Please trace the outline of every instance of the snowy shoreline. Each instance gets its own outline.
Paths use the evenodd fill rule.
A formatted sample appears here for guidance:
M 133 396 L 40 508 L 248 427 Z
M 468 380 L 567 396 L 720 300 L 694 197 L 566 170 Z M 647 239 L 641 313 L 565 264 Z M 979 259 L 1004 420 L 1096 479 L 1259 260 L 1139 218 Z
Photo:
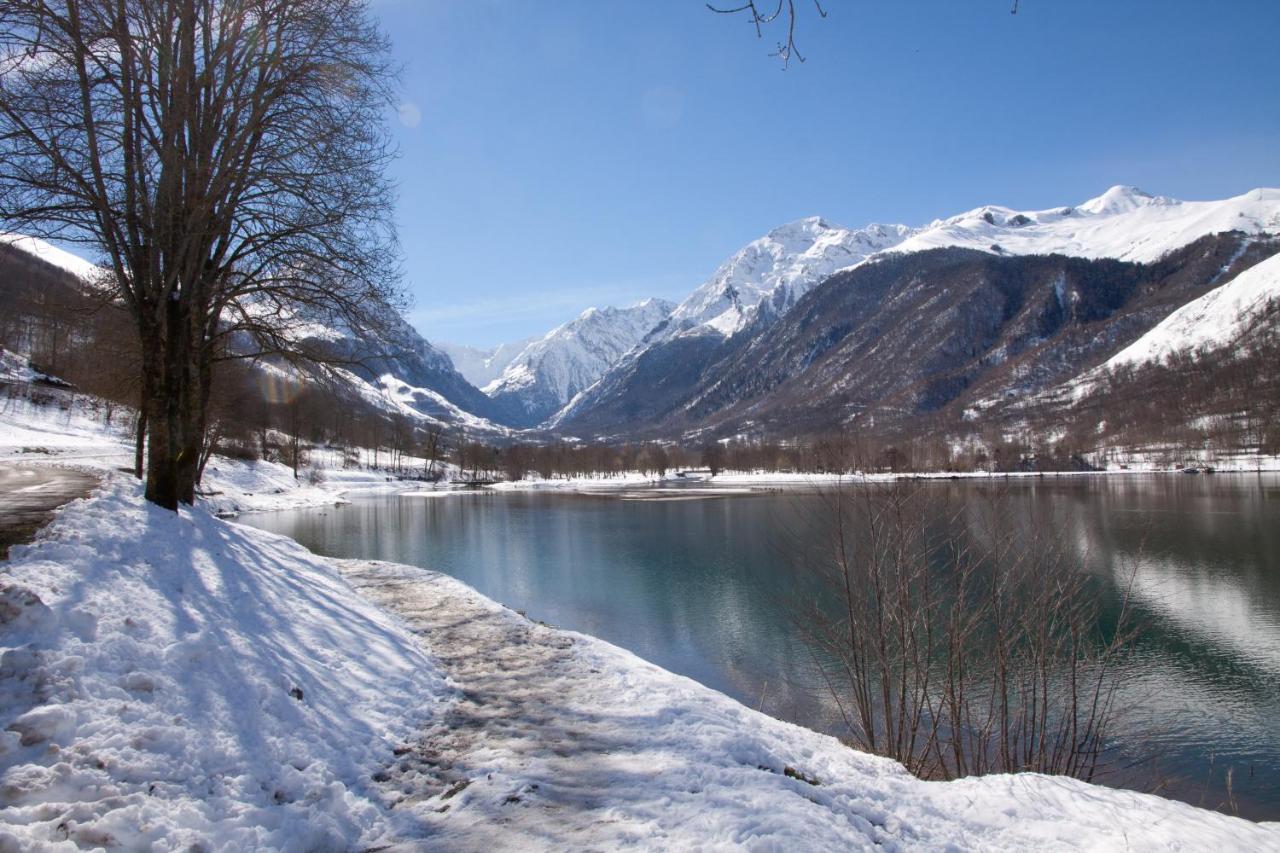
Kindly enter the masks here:
M 820 488 L 861 483 L 973 481 L 978 482 L 993 482 L 1005 480 L 1039 480 L 1076 478 L 1187 475 L 1182 468 L 1130 467 L 1092 471 L 942 472 L 881 473 L 871 474 L 803 474 L 760 472 L 729 472 L 706 478 L 685 480 L 677 477 L 658 478 L 636 472 L 616 476 L 580 477 L 547 480 L 532 478 L 519 481 L 505 481 L 484 487 L 478 491 L 507 492 L 563 491 L 612 493 L 643 489 L 658 491 L 697 490 L 718 491 L 724 494 L 746 493 L 756 489 L 789 489 Z M 1211 476 L 1266 474 L 1280 472 L 1280 457 L 1264 457 L 1257 467 L 1228 464 L 1222 467 L 1214 466 Z M 410 493 L 405 496 L 431 496 L 455 493 L 475 493 L 456 486 L 445 485 L 439 488 Z
M 3 571 L 3 651 L 0 660 L 0 849 L 69 850 L 83 846 L 348 849 L 379 844 L 432 849 L 605 847 L 774 849 L 791 846 L 910 849 L 1280 849 L 1280 824 L 1257 824 L 1151 796 L 1036 775 L 998 776 L 947 783 L 921 782 L 893 762 L 848 749 L 831 737 L 778 721 L 596 638 L 538 625 L 442 574 L 406 566 L 320 558 L 286 538 L 216 518 L 201 507 L 172 514 L 146 504 L 130 477 L 111 474 L 93 496 L 68 504 L 31 546 L 19 546 Z

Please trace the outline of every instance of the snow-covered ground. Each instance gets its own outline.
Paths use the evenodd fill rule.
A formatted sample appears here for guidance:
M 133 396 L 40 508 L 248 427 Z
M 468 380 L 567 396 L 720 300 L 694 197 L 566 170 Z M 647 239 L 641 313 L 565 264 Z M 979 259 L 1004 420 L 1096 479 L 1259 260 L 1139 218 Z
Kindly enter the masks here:
M 134 481 L 116 473 L 93 497 L 67 505 L 35 544 L 16 548 L 0 579 L 0 849 L 47 850 L 89 848 L 243 850 L 450 849 L 982 849 L 1280 850 L 1280 824 L 1256 824 L 1154 797 L 1043 776 L 1000 776 L 949 783 L 922 783 L 893 762 L 853 751 L 828 737 L 768 717 L 600 640 L 531 623 L 454 580 L 422 569 L 362 561 L 330 562 L 279 536 L 218 520 L 201 507 L 173 514 L 145 504 Z
M 0 396 L 0 461 L 61 465 L 103 471 L 127 469 L 133 465 L 132 413 L 116 405 L 108 423 L 105 403 L 85 395 L 54 390 L 51 402 L 36 403 L 22 396 Z M 263 460 L 250 462 L 218 456 L 209 459 L 199 494 L 199 503 L 220 514 L 284 509 L 336 504 L 352 494 L 416 488 L 420 485 L 369 465 L 370 452 L 360 451 L 361 467 L 345 468 L 339 453 L 321 449 L 310 452 L 310 462 L 297 479 L 289 466 Z M 31 381 L 25 362 L 0 349 L 0 380 Z M 406 459 L 406 470 L 421 471 L 421 460 Z
M 0 458 L 92 467 L 105 478 L 93 496 L 67 504 L 32 545 L 16 547 L 0 569 L 0 851 L 92 848 L 240 850 L 454 849 L 732 849 L 847 848 L 1020 850 L 1036 848 L 1280 850 L 1280 825 L 1249 823 L 1163 799 L 1037 775 L 1003 776 L 949 783 L 922 783 L 890 761 L 852 751 L 833 739 L 768 717 L 600 640 L 537 625 L 446 576 L 402 565 L 322 559 L 288 539 L 217 519 L 215 513 L 333 503 L 352 490 L 422 488 L 367 469 L 347 469 L 337 451 L 312 452 L 320 474 L 298 481 L 284 465 L 213 458 L 199 505 L 174 515 L 145 503 L 138 481 L 118 470 L 132 462 L 128 412 L 114 412 L 109 424 L 102 402 L 59 390 L 43 405 L 17 395 L 0 399 Z M 769 473 L 723 473 L 702 483 L 719 495 L 755 487 L 816 485 L 841 478 Z M 499 489 L 626 489 L 674 484 L 634 475 L 500 484 Z
M 350 496 L 416 488 L 421 484 L 397 478 L 378 470 L 329 468 L 309 469 L 303 473 L 302 479 L 295 479 L 291 468 L 281 464 L 262 460 L 251 462 L 215 457 L 208 463 L 198 500 L 201 504 L 222 515 L 232 515 L 242 512 L 267 511 L 329 505 L 343 502 Z
M 450 691 L 433 660 L 396 619 L 353 593 L 329 564 L 288 539 L 223 523 L 201 508 L 173 514 L 143 502 L 137 482 L 116 474 L 94 497 L 65 506 L 51 528 L 31 546 L 17 547 L 0 572 L 0 849 L 249 849 L 342 850 L 386 836 L 392 825 L 382 791 L 371 777 L 394 760 L 394 749 L 450 701 Z

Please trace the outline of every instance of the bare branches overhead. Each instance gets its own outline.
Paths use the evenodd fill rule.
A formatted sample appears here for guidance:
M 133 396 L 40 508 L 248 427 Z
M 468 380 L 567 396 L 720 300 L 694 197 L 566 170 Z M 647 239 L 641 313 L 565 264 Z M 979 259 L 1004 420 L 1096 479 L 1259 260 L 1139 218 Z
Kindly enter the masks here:
M 720 14 L 744 14 L 748 16 L 755 28 L 758 38 L 763 38 L 764 30 L 781 18 L 786 23 L 786 38 L 777 42 L 776 50 L 770 55 L 778 57 L 786 68 L 793 57 L 800 62 L 806 61 L 796 45 L 796 33 L 797 13 L 795 0 L 779 0 L 771 11 L 762 11 L 756 0 L 750 0 L 743 5 L 726 8 L 707 3 L 707 9 Z M 825 18 L 827 13 L 819 0 L 811 0 L 819 17 Z
M 786 39 L 777 41 L 775 51 L 769 55 L 779 57 L 785 70 L 793 57 L 799 62 L 804 62 L 805 58 L 798 49 L 796 39 L 797 20 L 800 16 L 796 8 L 796 0 L 778 0 L 771 8 L 766 4 L 763 10 L 757 0 L 749 0 L 744 4 L 731 7 L 723 7 L 710 3 L 706 3 L 707 8 L 715 13 L 729 15 L 745 15 L 754 26 L 758 38 L 763 38 L 765 29 L 780 21 L 785 23 Z M 819 18 L 827 18 L 827 13 L 819 0 L 811 0 Z M 1018 14 L 1020 0 L 1012 0 L 1010 13 L 1014 15 Z

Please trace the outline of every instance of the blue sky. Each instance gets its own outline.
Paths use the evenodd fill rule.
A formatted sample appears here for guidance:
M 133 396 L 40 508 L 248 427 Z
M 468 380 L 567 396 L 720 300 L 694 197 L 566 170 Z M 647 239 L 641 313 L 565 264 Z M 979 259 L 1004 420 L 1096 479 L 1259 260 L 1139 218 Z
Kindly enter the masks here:
M 1280 2 L 1023 0 L 1015 17 L 1007 0 L 826 1 L 829 17 L 819 21 L 803 1 L 798 41 L 808 61 L 784 71 L 769 54 L 775 33 L 758 42 L 746 18 L 714 15 L 699 1 L 376 0 L 377 9 L 405 66 L 398 134 L 399 225 L 415 323 L 429 339 L 488 345 L 545 331 L 593 304 L 624 304 L 652 295 L 678 299 L 707 277 L 724 257 L 777 224 L 816 213 L 852 227 L 874 221 L 919 224 L 989 202 L 1030 209 L 1079 202 L 1119 182 L 1182 198 L 1217 198 L 1280 183 Z

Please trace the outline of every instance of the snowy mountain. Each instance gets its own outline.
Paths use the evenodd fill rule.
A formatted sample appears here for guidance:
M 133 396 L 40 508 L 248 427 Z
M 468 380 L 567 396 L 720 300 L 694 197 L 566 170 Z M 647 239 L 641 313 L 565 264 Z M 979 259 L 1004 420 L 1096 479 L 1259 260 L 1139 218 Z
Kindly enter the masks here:
M 820 431 L 871 419 L 885 429 L 978 399 L 1020 398 L 1056 386 L 1114 354 L 1181 306 L 1209 292 L 1226 267 L 1233 276 L 1280 246 L 1260 243 L 1254 252 L 1238 251 L 1250 239 L 1237 233 L 1205 237 L 1154 265 L 1050 255 L 1004 256 L 957 247 L 894 255 L 835 274 L 804 296 L 791 311 L 768 326 L 723 339 L 681 337 L 641 355 L 626 383 L 628 393 L 601 399 L 569 426 L 591 435 L 675 436 L 710 431 L 730 436 L 749 429 L 777 435 L 795 431 Z M 640 393 L 630 392 L 645 375 L 663 377 Z
M 456 370 L 470 383 L 478 388 L 482 388 L 500 377 L 507 366 L 531 344 L 540 339 L 536 336 L 519 341 L 505 343 L 486 349 L 460 344 L 440 342 L 436 344 L 437 348 L 449 356 Z
M 660 299 L 649 299 L 629 307 L 592 308 L 529 344 L 510 361 L 500 375 L 483 388 L 484 392 L 507 410 L 520 413 L 510 423 L 517 426 L 535 426 L 553 414 L 577 394 L 592 384 L 671 313 L 673 304 Z
M 1189 202 L 1151 195 L 1133 187 L 1117 186 L 1079 205 L 1024 212 L 990 204 L 919 228 L 874 225 L 858 230 L 839 228 L 816 216 L 782 226 L 738 251 L 673 311 L 668 321 L 550 420 L 551 425 L 578 432 L 612 434 L 656 416 L 669 417 L 683 398 L 685 406 L 711 392 L 718 382 L 716 363 L 764 336 L 804 295 L 837 272 L 936 249 L 968 249 L 993 257 L 1060 255 L 1088 259 L 1107 259 L 1150 264 L 1213 234 L 1236 233 L 1239 251 L 1246 252 L 1248 236 L 1280 232 L 1280 190 L 1263 188 L 1220 201 Z M 1100 341 L 1132 341 L 1182 303 L 1116 315 L 1127 325 L 1098 333 Z M 1185 293 L 1184 300 L 1199 297 L 1212 281 L 1196 266 L 1194 288 L 1173 288 L 1170 293 Z M 917 329 L 928 329 L 933 321 L 929 300 L 919 300 L 919 315 L 909 320 Z M 754 387 L 751 363 L 735 365 L 737 385 Z M 928 282 L 900 284 L 913 298 L 929 292 Z M 862 318 L 846 317 L 831 332 L 843 336 Z M 1179 262 L 1191 270 L 1192 258 Z
M 723 262 L 713 275 L 684 299 L 650 335 L 602 376 L 601 380 L 572 399 L 548 421 L 552 427 L 568 421 L 602 401 L 631 393 L 643 393 L 646 385 L 661 384 L 668 373 L 698 364 L 709 349 L 754 323 L 764 326 L 786 313 L 807 291 L 835 272 L 854 265 L 879 252 L 895 246 L 915 232 L 906 226 L 873 224 L 854 230 L 834 225 L 819 217 L 807 217 L 778 227 L 750 243 Z
M 500 433 L 508 432 L 501 424 L 508 420 L 506 410 L 472 385 L 455 369 L 449 356 L 419 335 L 408 323 L 396 315 L 388 319 L 389 332 L 384 340 L 351 335 L 325 340 L 324 348 L 354 362 L 349 368 L 340 369 L 339 374 L 352 392 L 375 407 L 415 419 L 425 419 L 485 432 Z
M 1230 332 L 1242 307 L 1275 290 L 1266 268 L 1240 274 L 1274 252 L 1274 244 L 1259 235 L 1280 233 L 1280 189 L 1261 188 L 1220 201 L 1180 201 L 1117 185 L 1096 198 L 1070 206 L 1021 211 L 992 204 L 918 227 L 878 224 L 850 230 L 815 216 L 780 226 L 737 251 L 675 307 L 655 299 L 626 309 L 592 309 L 536 340 L 484 350 L 458 346 L 435 347 L 403 323 L 395 356 L 380 355 L 381 345 L 321 324 L 304 336 L 365 363 L 348 376 L 353 393 L 392 411 L 503 433 L 515 428 L 540 426 L 573 434 L 614 435 L 637 429 L 695 429 L 707 418 L 725 426 L 746 409 L 771 411 L 774 404 L 759 397 L 787 384 L 794 413 L 801 402 L 814 423 L 826 416 L 823 400 L 890 399 L 915 382 L 906 407 L 933 406 L 983 385 L 991 394 L 1040 387 L 1049 380 L 1064 381 L 1111 359 L 1157 357 L 1172 350 L 1220 340 Z M 854 311 L 872 311 L 882 324 L 892 321 L 895 347 L 914 333 L 925 350 L 942 346 L 927 330 L 946 327 L 950 345 L 987 361 L 927 365 L 921 352 L 899 360 L 882 358 L 892 347 L 854 358 L 854 343 L 840 343 L 856 330 L 870 340 L 889 331 Z M 838 277 L 837 287 L 864 287 L 871 281 L 902 303 L 864 303 L 861 296 L 827 294 L 811 316 L 821 319 L 826 338 L 792 325 L 767 337 L 809 294 Z M 0 249 L 21 251 L 83 278 L 94 267 L 38 241 L 8 236 Z M 921 280 L 882 281 L 884 271 L 854 276 L 850 272 L 940 250 L 977 253 L 939 267 L 934 261 L 891 267 Z M 1139 265 L 1148 269 L 983 262 L 1051 256 Z M 850 375 L 873 363 L 879 371 L 853 395 Z M 1107 308 L 1082 314 L 1070 301 L 1083 293 Z M 1039 327 L 1005 315 L 1015 304 L 1035 313 Z M 986 368 L 1015 363 L 1022 374 L 1007 381 Z M 833 347 L 840 350 L 820 373 L 802 374 Z M 978 307 L 953 301 L 961 292 L 986 300 Z M 1057 355 L 1020 355 L 1024 347 Z M 777 369 L 764 376 L 765 355 Z M 779 424 L 788 416 L 785 406 L 773 418 Z M 810 348 L 795 350 L 784 335 Z

